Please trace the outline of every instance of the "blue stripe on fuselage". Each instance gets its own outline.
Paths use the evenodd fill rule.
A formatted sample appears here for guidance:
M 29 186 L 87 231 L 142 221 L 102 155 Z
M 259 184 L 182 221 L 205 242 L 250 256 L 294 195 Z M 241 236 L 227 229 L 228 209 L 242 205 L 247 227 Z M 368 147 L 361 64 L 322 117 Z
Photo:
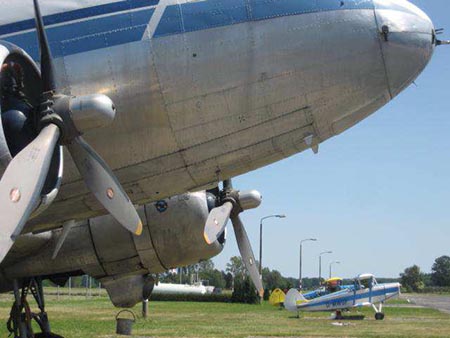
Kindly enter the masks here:
M 154 8 L 139 9 L 157 4 L 159 0 L 127 0 L 110 4 L 97 6 L 53 15 L 45 17 L 46 25 L 60 24 L 55 27 L 48 27 L 47 30 L 54 57 L 61 57 L 141 40 L 153 13 Z M 373 0 L 224 0 L 208 0 L 204 1 L 191 2 L 167 6 L 154 35 L 155 38 L 247 22 L 286 16 L 327 11 L 361 9 L 374 9 Z M 15 34 L 4 39 L 25 49 L 35 60 L 38 55 L 38 46 L 35 31 L 19 33 L 34 28 L 34 20 L 28 20 L 0 26 L 0 35 Z M 111 14 L 100 18 L 96 17 L 104 14 Z M 125 13 L 116 14 L 112 13 L 121 11 Z M 136 9 L 132 13 L 129 9 Z
M 150 8 L 143 10 L 112 15 L 84 21 L 69 23 L 65 25 L 47 28 L 47 33 L 52 52 L 54 57 L 58 57 L 70 55 L 113 46 L 141 40 L 153 13 L 155 8 Z M 12 36 L 4 39 L 19 46 L 26 50 L 35 61 L 38 57 L 38 44 L 35 31 L 29 32 Z
M 155 33 L 154 37 L 158 37 L 194 31 L 235 24 L 243 22 L 254 21 L 286 16 L 327 11 L 359 9 L 374 9 L 373 0 L 347 0 L 343 1 L 337 0 L 209 0 L 207 1 L 194 2 L 168 6 Z
M 103 15 L 152 6 L 158 5 L 159 0 L 127 0 L 122 1 L 75 10 L 74 10 L 47 16 L 44 17 L 44 23 L 46 26 L 84 19 L 93 17 Z M 0 26 L 0 36 L 14 33 L 35 28 L 35 19 L 30 19 Z

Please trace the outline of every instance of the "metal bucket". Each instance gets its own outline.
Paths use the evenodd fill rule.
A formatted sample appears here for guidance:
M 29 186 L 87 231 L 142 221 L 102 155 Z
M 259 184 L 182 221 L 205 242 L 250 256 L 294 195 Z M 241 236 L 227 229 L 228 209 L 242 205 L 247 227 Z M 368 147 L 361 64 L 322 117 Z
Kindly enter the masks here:
M 128 310 L 121 310 L 116 316 L 116 333 L 119 335 L 128 335 L 128 336 L 132 335 L 132 327 L 136 320 L 136 316 L 135 315 L 132 311 Z M 125 318 L 119 318 L 119 314 L 126 312 L 130 313 L 133 317 L 133 319 Z

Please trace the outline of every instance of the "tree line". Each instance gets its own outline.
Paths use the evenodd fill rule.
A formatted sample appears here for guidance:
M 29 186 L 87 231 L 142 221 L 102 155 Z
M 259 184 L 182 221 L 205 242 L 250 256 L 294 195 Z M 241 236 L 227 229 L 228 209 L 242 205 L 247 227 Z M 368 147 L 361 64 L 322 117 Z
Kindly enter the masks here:
M 196 277 L 206 285 L 210 285 L 220 289 L 234 289 L 236 282 L 244 281 L 245 283 L 249 278 L 241 257 L 235 256 L 230 258 L 225 270 L 220 270 L 214 267 L 214 263 L 210 260 L 203 261 L 198 264 L 184 267 L 179 269 L 177 273 L 169 272 L 159 275 L 159 281 L 165 283 L 175 283 L 190 284 L 194 278 L 192 276 Z M 265 288 L 265 295 L 269 295 L 271 291 L 277 288 L 284 290 L 288 290 L 299 286 L 299 282 L 298 278 L 283 276 L 279 271 L 264 267 L 262 273 L 263 284 Z M 310 278 L 306 277 L 302 279 L 303 290 L 308 290 L 315 289 L 320 285 L 318 277 Z M 397 281 L 397 279 L 388 279 L 384 282 Z M 345 283 L 352 283 L 352 280 L 344 280 Z
M 216 269 L 212 260 L 204 261 L 196 265 L 184 267 L 181 280 L 180 275 L 168 272 L 161 275 L 159 279 L 161 282 L 176 283 L 190 283 L 192 274 L 196 274 L 199 280 L 205 283 L 221 289 L 233 289 L 235 285 L 236 281 L 246 281 L 248 278 L 246 270 L 241 257 L 233 256 L 227 264 L 225 270 Z M 395 282 L 399 281 L 407 292 L 434 291 L 450 291 L 450 256 L 441 256 L 434 261 L 431 273 L 423 273 L 417 265 L 412 266 L 407 268 L 400 274 L 400 278 L 377 278 L 378 282 L 382 283 Z M 297 288 L 299 283 L 298 278 L 289 277 L 285 277 L 278 271 L 264 267 L 262 271 L 263 284 L 266 290 L 265 294 L 268 295 L 273 289 L 278 288 L 285 290 L 292 288 Z M 305 290 L 317 288 L 320 283 L 318 278 L 303 278 L 302 283 Z M 348 284 L 352 283 L 352 279 L 344 279 L 344 284 Z
M 214 286 L 221 289 L 233 289 L 236 283 L 242 280 L 248 280 L 247 272 L 244 263 L 240 257 L 234 255 L 227 264 L 225 270 L 216 269 L 211 259 L 203 261 L 198 264 L 184 267 L 179 269 L 177 273 L 169 272 L 159 275 L 159 281 L 165 283 L 176 283 L 189 284 L 193 279 L 197 279 L 207 285 Z M 298 279 L 286 277 L 283 277 L 279 271 L 270 269 L 266 267 L 262 269 L 263 283 L 266 289 L 271 290 L 276 288 L 287 289 L 298 286 Z M 305 278 L 302 283 L 305 287 L 317 285 L 317 278 Z
M 411 292 L 450 291 L 450 256 L 441 256 L 435 260 L 430 273 L 423 273 L 418 265 L 414 265 L 405 269 L 403 273 L 400 274 L 400 282 L 406 291 Z

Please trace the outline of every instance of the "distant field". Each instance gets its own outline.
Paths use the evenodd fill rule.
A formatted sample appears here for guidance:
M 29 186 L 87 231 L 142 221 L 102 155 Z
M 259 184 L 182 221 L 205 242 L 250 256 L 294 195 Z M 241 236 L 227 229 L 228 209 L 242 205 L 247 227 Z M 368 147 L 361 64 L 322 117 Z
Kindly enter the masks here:
M 262 305 L 249 305 L 218 303 L 204 303 L 150 302 L 150 318 L 146 320 L 139 318 L 134 327 L 135 337 L 253 337 L 281 336 L 326 337 L 445 337 L 450 337 L 450 316 L 431 309 L 398 307 L 394 305 L 404 306 L 404 301 L 390 303 L 391 307 L 385 308 L 386 320 L 378 322 L 373 319 L 373 311 L 366 309 L 361 312 L 367 316 L 364 321 L 344 321 L 348 326 L 337 327 L 332 325 L 335 321 L 327 319 L 328 313 L 304 314 L 300 320 L 286 311 L 280 311 L 266 303 Z M 47 309 L 55 332 L 68 338 L 115 337 L 115 316 L 118 310 L 114 308 L 106 297 L 87 298 L 79 295 L 70 299 L 66 296 L 48 296 Z M 5 295 L 0 298 L 0 321 L 5 322 L 9 314 L 12 296 Z M 0 325 L 0 337 L 8 337 L 4 325 Z M 133 310 L 139 315 L 141 309 L 140 305 Z

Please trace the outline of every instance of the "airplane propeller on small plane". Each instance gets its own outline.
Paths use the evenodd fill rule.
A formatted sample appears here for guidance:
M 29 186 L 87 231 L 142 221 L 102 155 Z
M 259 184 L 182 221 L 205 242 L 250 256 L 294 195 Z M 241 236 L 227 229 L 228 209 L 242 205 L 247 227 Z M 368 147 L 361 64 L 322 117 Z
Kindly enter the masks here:
M 111 170 L 105 162 L 81 136 L 84 131 L 105 125 L 113 120 L 116 112 L 113 102 L 106 95 L 93 95 L 81 97 L 74 97 L 61 94 L 56 87 L 55 72 L 51 52 L 46 34 L 38 0 L 33 0 L 37 30 L 41 55 L 41 77 L 42 93 L 40 105 L 37 109 L 39 122 L 37 126 L 39 133 L 33 140 L 14 157 L 6 169 L 0 182 L 0 213 L 1 217 L 0 232 L 0 262 L 3 260 L 32 213 L 39 203 L 41 193 L 48 175 L 54 151 L 61 145 L 66 146 L 87 186 L 101 204 L 115 217 L 117 221 L 134 234 L 140 235 L 142 231 L 142 223 L 132 203 Z M 82 106 L 91 108 L 83 114 Z M 8 115 L 21 113 L 15 111 Z
M 219 194 L 219 206 L 211 210 L 204 229 L 204 236 L 205 240 L 208 244 L 212 244 L 218 239 L 225 229 L 228 221 L 231 217 L 232 224 L 241 256 L 252 281 L 258 291 L 260 297 L 263 297 L 264 291 L 262 282 L 250 242 L 243 224 L 239 216 L 239 214 L 245 210 L 256 208 L 261 204 L 261 195 L 258 191 L 254 190 L 242 192 L 233 189 L 231 180 L 227 180 L 223 182 L 223 189 Z

